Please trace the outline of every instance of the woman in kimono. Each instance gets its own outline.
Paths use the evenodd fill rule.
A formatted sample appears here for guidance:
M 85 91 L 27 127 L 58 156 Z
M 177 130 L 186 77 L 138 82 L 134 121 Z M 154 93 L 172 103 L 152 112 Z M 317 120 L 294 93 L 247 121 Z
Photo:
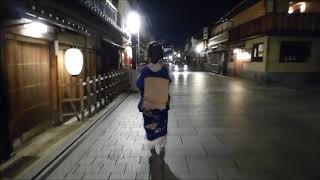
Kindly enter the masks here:
M 136 84 L 140 91 L 141 97 L 138 107 L 139 111 L 143 113 L 144 123 L 144 128 L 146 132 L 146 138 L 148 141 L 150 150 L 154 150 L 158 146 L 160 150 L 164 150 L 167 140 L 168 111 L 169 109 L 169 86 L 171 81 L 168 68 L 163 64 L 158 63 L 163 57 L 164 52 L 163 48 L 161 44 L 157 42 L 153 42 L 149 45 L 148 52 L 148 56 L 151 62 L 151 63 L 142 69 Z

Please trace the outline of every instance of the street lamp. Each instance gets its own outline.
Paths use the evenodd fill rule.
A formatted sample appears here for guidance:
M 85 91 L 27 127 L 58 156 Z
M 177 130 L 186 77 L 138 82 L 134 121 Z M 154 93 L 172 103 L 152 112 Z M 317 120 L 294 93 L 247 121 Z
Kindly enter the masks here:
M 140 16 L 137 12 L 133 11 L 127 15 L 126 22 L 126 28 L 129 32 L 131 34 L 132 50 L 132 57 L 133 55 L 132 62 L 132 69 L 130 75 L 131 73 L 131 90 L 135 91 L 139 91 L 138 90 L 135 85 L 138 75 L 137 66 L 139 58 L 139 51 L 140 53 L 139 44 L 140 43 L 139 36 L 141 34 L 139 34 L 141 23 Z
M 204 43 L 199 43 L 196 47 L 196 49 L 195 49 L 197 53 L 202 53 L 200 52 L 204 49 L 203 44 Z
M 133 49 L 133 54 L 132 69 L 136 69 L 139 56 L 139 34 L 141 23 L 140 16 L 137 12 L 133 11 L 127 15 L 126 23 L 126 27 L 130 33 L 131 34 L 131 38 Z
M 198 44 L 197 44 L 195 48 L 196 53 L 197 53 L 196 57 L 197 61 L 197 63 L 200 63 L 201 57 L 202 56 L 201 53 L 204 49 L 204 43 L 202 42 Z
M 133 34 L 138 34 L 140 29 L 141 23 L 139 14 L 136 12 L 133 11 L 129 13 L 127 17 L 127 22 L 126 20 L 127 27 L 130 33 Z

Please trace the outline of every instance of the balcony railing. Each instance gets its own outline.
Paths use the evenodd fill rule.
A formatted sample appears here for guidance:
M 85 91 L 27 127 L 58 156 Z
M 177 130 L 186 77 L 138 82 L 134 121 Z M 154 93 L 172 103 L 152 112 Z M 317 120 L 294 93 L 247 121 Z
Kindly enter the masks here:
M 228 33 L 226 32 L 221 34 L 220 34 L 213 37 L 209 39 L 209 43 L 208 45 L 210 46 L 214 46 L 220 43 L 222 43 L 228 41 Z
M 235 41 L 246 38 L 258 35 L 268 34 L 283 35 L 320 35 L 320 14 L 268 14 L 244 24 L 238 26 L 229 31 L 229 41 Z
M 90 11 L 98 16 L 99 16 L 106 21 L 107 21 L 113 25 L 118 28 L 121 28 L 122 24 L 122 20 L 120 14 L 117 10 L 109 1 L 103 0 L 79 0 L 81 3 L 83 5 L 89 9 Z

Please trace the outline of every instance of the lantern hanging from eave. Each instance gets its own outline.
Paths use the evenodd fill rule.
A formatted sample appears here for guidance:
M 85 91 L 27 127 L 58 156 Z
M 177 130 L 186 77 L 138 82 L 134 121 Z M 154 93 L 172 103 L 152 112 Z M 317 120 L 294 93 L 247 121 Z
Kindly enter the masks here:
M 67 71 L 70 75 L 75 76 L 79 75 L 81 73 L 83 66 L 83 56 L 82 52 L 78 49 L 74 48 L 69 48 L 71 49 L 67 49 L 65 53 L 65 59 L 64 63 Z

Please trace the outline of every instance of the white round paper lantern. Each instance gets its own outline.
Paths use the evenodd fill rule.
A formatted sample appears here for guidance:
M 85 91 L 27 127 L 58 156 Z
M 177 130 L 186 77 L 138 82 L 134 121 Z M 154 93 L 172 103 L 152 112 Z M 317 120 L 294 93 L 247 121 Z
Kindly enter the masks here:
M 83 56 L 82 52 L 78 49 L 74 48 L 69 48 L 71 49 L 67 49 L 65 53 L 65 66 L 68 73 L 73 76 L 79 75 L 81 73 L 83 66 Z

